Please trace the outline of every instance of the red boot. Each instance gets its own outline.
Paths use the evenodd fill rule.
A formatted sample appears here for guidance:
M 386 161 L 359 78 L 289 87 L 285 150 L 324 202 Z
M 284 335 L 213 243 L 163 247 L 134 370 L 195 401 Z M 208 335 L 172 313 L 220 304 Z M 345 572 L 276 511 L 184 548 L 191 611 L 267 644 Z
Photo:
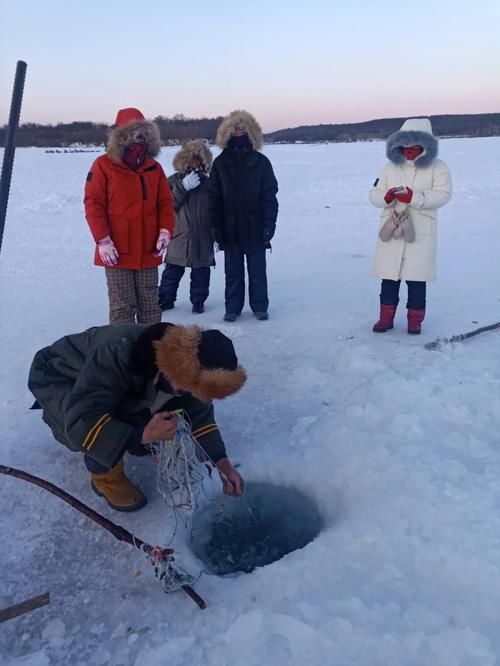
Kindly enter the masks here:
M 380 318 L 373 327 L 373 332 L 385 332 L 388 330 L 393 328 L 393 323 L 397 307 L 397 305 L 388 305 L 380 304 Z
M 408 333 L 417 335 L 421 333 L 421 325 L 424 319 L 425 315 L 425 308 L 417 310 L 413 309 L 408 309 L 407 313 L 408 329 Z

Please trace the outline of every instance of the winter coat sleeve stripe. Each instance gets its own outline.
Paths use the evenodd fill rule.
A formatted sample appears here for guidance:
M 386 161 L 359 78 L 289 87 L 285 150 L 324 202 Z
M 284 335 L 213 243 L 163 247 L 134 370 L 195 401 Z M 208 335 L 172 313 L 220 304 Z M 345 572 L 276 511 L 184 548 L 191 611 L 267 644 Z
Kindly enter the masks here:
M 104 426 L 111 420 L 111 416 L 110 416 L 104 420 L 100 426 L 96 429 L 93 437 L 87 447 L 87 452 L 91 449 L 99 435 Z
M 192 426 L 192 434 L 199 442 L 201 448 L 210 460 L 215 463 L 219 460 L 227 456 L 223 440 L 219 429 L 215 421 L 213 404 L 199 401 L 189 394 L 185 394 L 180 405 L 185 411 Z
M 84 450 L 86 447 L 88 441 L 92 436 L 96 429 L 99 429 L 100 424 L 108 417 L 111 418 L 108 412 L 104 414 L 98 420 L 90 429 L 85 437 L 85 438 L 81 446 Z M 93 444 L 95 440 L 92 440 L 92 444 Z M 90 448 L 91 444 L 90 443 L 88 448 Z
M 218 430 L 218 428 L 217 424 L 213 423 L 206 426 L 200 428 L 196 430 L 192 433 L 195 438 L 198 439 L 203 436 L 208 434 L 213 431 Z

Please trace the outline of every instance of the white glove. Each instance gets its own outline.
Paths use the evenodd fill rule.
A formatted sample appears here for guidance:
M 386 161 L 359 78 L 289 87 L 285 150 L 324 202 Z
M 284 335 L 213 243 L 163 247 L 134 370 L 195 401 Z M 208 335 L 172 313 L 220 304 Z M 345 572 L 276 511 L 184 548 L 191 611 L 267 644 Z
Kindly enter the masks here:
M 159 235 L 157 240 L 155 256 L 161 256 L 166 252 L 171 236 L 170 232 L 166 229 L 160 229 Z
M 200 178 L 198 174 L 194 171 L 192 171 L 183 178 L 181 182 L 185 190 L 188 191 L 197 187 L 200 185 Z
M 101 259 L 106 266 L 115 266 L 118 262 L 119 254 L 110 236 L 104 238 L 97 242 L 98 250 Z

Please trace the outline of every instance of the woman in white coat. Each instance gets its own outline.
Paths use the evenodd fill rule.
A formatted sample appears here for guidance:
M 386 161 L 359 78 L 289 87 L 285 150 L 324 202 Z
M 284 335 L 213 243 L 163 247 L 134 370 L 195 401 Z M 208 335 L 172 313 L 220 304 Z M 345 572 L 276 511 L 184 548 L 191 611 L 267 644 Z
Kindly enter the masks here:
M 406 120 L 399 131 L 389 136 L 386 146 L 386 153 L 389 160 L 376 180 L 369 194 L 371 203 L 382 209 L 381 220 L 372 273 L 382 279 L 380 298 L 380 317 L 372 331 L 383 332 L 392 329 L 399 298 L 399 287 L 402 279 L 407 282 L 408 290 L 407 313 L 408 333 L 419 334 L 425 314 L 426 302 L 426 282 L 436 279 L 437 219 L 437 209 L 444 205 L 450 200 L 452 192 L 451 176 L 447 165 L 437 158 L 438 140 L 433 136 L 430 120 L 426 118 Z

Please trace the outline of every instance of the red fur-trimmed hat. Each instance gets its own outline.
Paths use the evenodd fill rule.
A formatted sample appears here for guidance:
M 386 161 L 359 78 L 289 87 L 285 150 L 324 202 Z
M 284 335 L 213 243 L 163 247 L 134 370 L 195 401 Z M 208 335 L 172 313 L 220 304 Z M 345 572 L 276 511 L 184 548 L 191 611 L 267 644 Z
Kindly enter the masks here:
M 145 121 L 145 118 L 141 111 L 136 108 L 130 107 L 118 111 L 115 121 L 115 127 L 122 127 L 133 122 Z

